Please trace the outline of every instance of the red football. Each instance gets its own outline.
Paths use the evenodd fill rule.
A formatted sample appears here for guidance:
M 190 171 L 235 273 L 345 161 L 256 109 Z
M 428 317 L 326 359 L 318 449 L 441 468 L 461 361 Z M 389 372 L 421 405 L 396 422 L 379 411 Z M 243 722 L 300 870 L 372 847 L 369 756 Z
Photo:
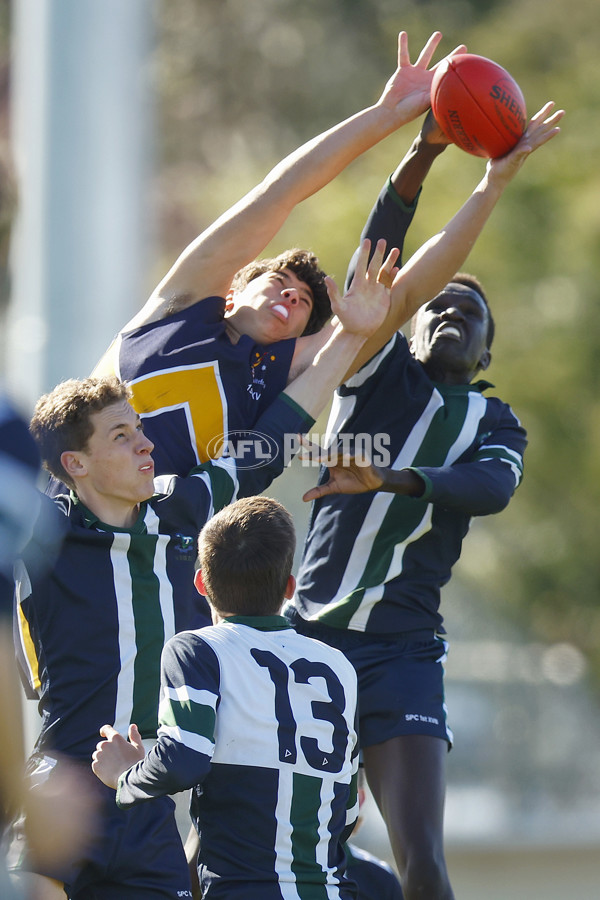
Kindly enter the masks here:
M 524 97 L 517 83 L 505 69 L 491 60 L 474 54 L 464 53 L 443 61 L 435 71 L 431 88 L 431 105 L 434 116 L 440 127 L 451 141 L 467 152 L 480 157 L 493 158 L 504 155 L 515 146 L 526 128 L 526 109 Z

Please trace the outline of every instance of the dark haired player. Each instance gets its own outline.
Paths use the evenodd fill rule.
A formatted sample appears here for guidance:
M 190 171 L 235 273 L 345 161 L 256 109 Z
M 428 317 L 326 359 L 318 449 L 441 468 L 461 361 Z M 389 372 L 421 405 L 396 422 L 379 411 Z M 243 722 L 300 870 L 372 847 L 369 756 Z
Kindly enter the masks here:
M 443 849 L 443 814 L 445 794 L 445 759 L 453 737 L 447 725 L 442 668 L 447 648 L 440 610 L 440 590 L 449 580 L 472 516 L 496 513 L 505 508 L 521 479 L 526 433 L 508 405 L 485 392 L 493 385 L 476 377 L 490 365 L 493 319 L 482 287 L 474 277 L 458 274 L 414 315 L 410 342 L 399 332 L 336 391 L 328 429 L 335 449 L 337 434 L 382 436 L 391 461 L 364 467 L 329 463 L 318 485 L 304 499 L 315 499 L 290 617 L 298 630 L 343 650 L 358 670 L 361 749 L 369 785 L 386 823 L 406 899 L 453 900 Z M 411 149 L 382 192 L 366 226 L 365 235 L 392 238 L 401 247 L 426 173 L 445 144 L 430 114 Z M 506 161 L 488 162 L 489 173 Z
M 123 328 L 93 373 L 97 375 L 112 373 L 131 385 L 134 406 L 144 420 L 146 431 L 154 443 L 156 471 L 186 474 L 192 466 L 215 456 L 215 449 L 230 432 L 252 428 L 260 415 L 278 395 L 311 361 L 332 333 L 333 324 L 321 331 L 332 313 L 324 275 L 314 254 L 301 250 L 290 250 L 272 259 L 255 259 L 275 236 L 296 205 L 325 186 L 355 158 L 427 109 L 432 71 L 427 69 L 442 34 L 434 32 L 414 65 L 410 63 L 407 35 L 399 34 L 398 66 L 376 103 L 306 143 L 280 162 L 265 179 L 204 231 L 183 252 L 140 311 Z
M 427 68 L 442 36 L 438 31 L 431 36 L 414 65 L 410 63 L 407 34 L 399 33 L 398 64 L 377 102 L 307 143 L 280 162 L 267 177 L 188 246 L 142 308 L 120 332 L 94 373 L 113 372 L 132 386 L 133 403 L 155 445 L 157 472 L 187 473 L 192 466 L 214 455 L 225 435 L 253 427 L 256 419 L 292 378 L 304 369 L 331 335 L 335 321 L 323 326 L 329 314 L 324 279 L 313 255 L 297 250 L 268 261 L 254 259 L 276 234 L 296 205 L 322 188 L 358 156 L 428 108 L 433 70 Z M 392 314 L 361 352 L 355 368 L 380 348 L 420 305 L 436 293 L 463 262 L 502 192 L 529 153 L 552 135 L 561 112 L 544 119 L 553 107 L 548 104 L 532 121 L 526 136 L 503 164 L 490 170 L 457 216 L 412 257 L 394 283 L 392 291 Z
M 162 657 L 160 723 L 157 742 L 146 757 L 136 727 L 131 727 L 128 741 L 109 725 L 104 726 L 91 768 L 106 785 L 117 789 L 116 802 L 123 809 L 140 809 L 149 799 L 193 787 L 192 818 L 201 837 L 198 867 L 203 898 L 241 897 L 245 900 L 290 900 L 303 897 L 349 900 L 357 895 L 343 875 L 345 856 L 342 842 L 352 829 L 359 811 L 356 796 L 357 740 L 354 724 L 356 709 L 356 673 L 339 651 L 297 634 L 281 613 L 282 602 L 293 594 L 294 527 L 289 513 L 272 498 L 254 497 L 234 503 L 214 516 L 200 533 L 197 585 L 212 607 L 214 626 L 177 635 L 166 644 Z

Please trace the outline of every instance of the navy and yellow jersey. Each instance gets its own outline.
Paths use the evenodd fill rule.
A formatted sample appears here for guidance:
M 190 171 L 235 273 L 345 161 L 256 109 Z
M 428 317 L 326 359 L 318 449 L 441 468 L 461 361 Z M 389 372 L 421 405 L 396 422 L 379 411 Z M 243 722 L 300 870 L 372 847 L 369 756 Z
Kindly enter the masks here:
M 403 900 L 404 896 L 399 879 L 391 867 L 385 862 L 351 843 L 345 845 L 346 851 L 347 874 L 358 886 L 357 900 Z
M 199 871 L 203 898 L 237 897 L 252 900 L 325 900 L 355 897 L 353 889 L 343 886 L 344 851 L 341 842 L 352 829 L 358 813 L 357 794 L 356 673 L 341 652 L 296 633 L 282 616 L 263 617 L 232 617 L 212 627 L 175 636 L 163 650 L 158 741 L 143 760 L 125 772 L 118 781 L 117 802 L 122 808 L 164 794 L 193 787 L 191 813 L 200 835 Z
M 180 312 L 134 330 L 118 335 L 94 371 L 95 376 L 114 374 L 129 384 L 133 392 L 132 404 L 143 420 L 146 433 L 155 445 L 154 456 L 157 475 L 170 472 L 185 476 L 193 466 L 220 455 L 224 436 L 254 427 L 258 418 L 286 386 L 295 346 L 295 339 L 278 342 L 266 347 L 258 346 L 249 336 L 243 336 L 234 345 L 226 334 L 224 318 L 225 300 L 219 297 L 208 297 Z
M 38 504 L 36 480 L 40 466 L 39 454 L 25 422 L 13 407 L 0 389 L 0 617 L 8 617 L 9 625 L 13 603 L 13 565 L 17 556 L 29 540 Z
M 229 458 L 206 463 L 184 478 L 163 475 L 155 480 L 156 495 L 141 506 L 137 521 L 131 529 L 118 529 L 102 523 L 73 496 L 39 497 L 53 521 L 41 520 L 18 568 L 17 595 L 18 656 L 29 696 L 38 699 L 43 722 L 37 750 L 55 751 L 88 760 L 98 740 L 98 729 L 107 722 L 126 734 L 129 723 L 136 722 L 144 738 L 156 737 L 161 651 L 166 641 L 178 631 L 210 624 L 209 610 L 193 585 L 197 536 L 202 526 L 215 512 L 233 500 L 263 490 L 283 468 L 283 452 L 264 465 L 243 470 Z M 284 396 L 276 401 L 261 419 L 262 430 L 281 446 L 284 433 L 307 429 L 313 421 Z M 67 530 L 60 552 L 49 572 L 37 576 L 34 567 L 48 528 Z
M 389 463 L 394 469 L 415 468 L 425 482 L 425 493 L 418 499 L 385 492 L 327 496 L 314 503 L 290 615 L 344 629 L 377 633 L 394 633 L 425 629 L 441 630 L 440 589 L 449 580 L 472 517 L 496 513 L 505 507 L 521 480 L 526 433 L 508 405 L 483 393 L 490 385 L 486 382 L 464 385 L 433 384 L 418 361 L 411 356 L 405 336 L 398 332 L 374 358 L 337 390 L 328 427 L 333 436 L 346 435 L 352 448 L 352 435 L 373 435 L 373 457 L 389 454 Z

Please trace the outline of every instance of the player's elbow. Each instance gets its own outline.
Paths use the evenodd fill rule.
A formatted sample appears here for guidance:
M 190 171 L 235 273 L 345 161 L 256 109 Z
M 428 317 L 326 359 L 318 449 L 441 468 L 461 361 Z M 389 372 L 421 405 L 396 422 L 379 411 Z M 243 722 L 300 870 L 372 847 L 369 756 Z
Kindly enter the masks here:
M 492 490 L 488 492 L 480 498 L 476 509 L 472 510 L 472 515 L 477 516 L 483 516 L 496 514 L 503 511 L 508 505 L 514 493 L 514 489 L 509 491 L 504 491 Z

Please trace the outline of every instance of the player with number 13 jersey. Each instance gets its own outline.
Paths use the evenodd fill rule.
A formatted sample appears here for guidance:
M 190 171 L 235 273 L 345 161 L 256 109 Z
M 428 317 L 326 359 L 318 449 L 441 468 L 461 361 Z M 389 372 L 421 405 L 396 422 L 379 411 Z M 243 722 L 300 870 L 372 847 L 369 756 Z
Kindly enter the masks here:
M 356 777 L 358 761 L 355 725 L 356 677 L 353 667 L 340 652 L 296 633 L 283 616 L 232 616 L 214 626 L 175 635 L 163 650 L 158 742 L 145 758 L 120 776 L 116 803 L 123 808 L 152 797 L 193 787 L 191 813 L 201 838 L 203 864 L 199 873 L 204 897 L 213 898 L 240 896 L 247 900 L 328 900 L 355 896 L 342 874 L 345 857 L 338 838 L 348 835 L 358 816 Z

